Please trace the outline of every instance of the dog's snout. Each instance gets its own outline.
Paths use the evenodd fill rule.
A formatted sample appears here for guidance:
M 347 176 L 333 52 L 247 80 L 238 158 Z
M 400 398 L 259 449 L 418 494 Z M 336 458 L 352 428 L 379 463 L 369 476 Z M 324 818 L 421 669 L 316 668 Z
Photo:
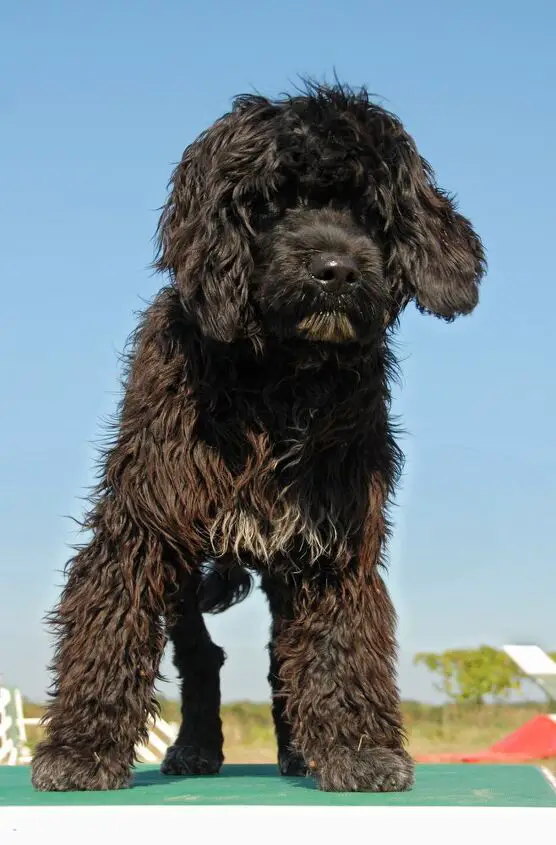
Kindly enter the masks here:
M 312 258 L 309 265 L 309 271 L 312 277 L 320 283 L 325 290 L 332 292 L 337 291 L 344 287 L 357 281 L 359 277 L 359 270 L 357 264 L 354 259 L 347 255 L 331 253 L 319 253 Z

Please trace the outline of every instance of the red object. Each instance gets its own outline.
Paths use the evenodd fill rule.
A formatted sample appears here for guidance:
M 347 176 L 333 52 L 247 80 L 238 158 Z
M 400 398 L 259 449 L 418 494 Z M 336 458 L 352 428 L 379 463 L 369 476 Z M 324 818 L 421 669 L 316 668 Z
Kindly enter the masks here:
M 493 762 L 528 762 L 552 757 L 556 757 L 556 716 L 538 715 L 524 724 L 518 729 L 487 749 L 480 751 L 468 753 L 454 753 L 423 755 L 417 757 L 417 762 L 455 762 L 470 763 Z

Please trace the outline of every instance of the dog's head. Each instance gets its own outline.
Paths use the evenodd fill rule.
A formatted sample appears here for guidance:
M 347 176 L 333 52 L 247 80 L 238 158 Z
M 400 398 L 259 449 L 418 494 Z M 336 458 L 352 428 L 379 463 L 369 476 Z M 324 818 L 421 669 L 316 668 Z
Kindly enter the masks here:
M 478 300 L 478 287 L 486 265 L 481 242 L 468 220 L 456 211 L 453 200 L 436 186 L 431 169 L 397 118 L 371 101 L 366 91 L 309 84 L 302 94 L 273 101 L 260 96 L 237 97 L 231 110 L 187 148 L 172 177 L 170 196 L 160 218 L 158 268 L 169 272 L 181 295 L 184 308 L 205 335 L 222 342 L 270 333 L 284 340 L 294 337 L 325 343 L 367 343 L 392 322 L 411 299 L 419 309 L 447 320 L 472 311 Z

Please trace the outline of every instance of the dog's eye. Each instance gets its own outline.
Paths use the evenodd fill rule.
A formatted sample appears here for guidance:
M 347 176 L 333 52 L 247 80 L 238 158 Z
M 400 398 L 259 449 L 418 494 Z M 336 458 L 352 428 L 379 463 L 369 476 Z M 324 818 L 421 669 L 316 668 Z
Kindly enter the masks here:
M 275 220 L 279 213 L 277 206 L 273 203 L 262 200 L 253 208 L 253 214 L 260 224 L 264 224 Z
M 365 231 L 371 235 L 377 235 L 381 230 L 380 219 L 377 210 L 365 202 L 363 202 L 353 207 L 353 214 L 355 218 Z

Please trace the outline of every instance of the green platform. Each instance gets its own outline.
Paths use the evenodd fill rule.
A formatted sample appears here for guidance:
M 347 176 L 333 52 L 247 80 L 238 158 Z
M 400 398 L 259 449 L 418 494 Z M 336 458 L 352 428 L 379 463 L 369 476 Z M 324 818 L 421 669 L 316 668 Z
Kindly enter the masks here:
M 265 806 L 314 806 L 499 807 L 556 807 L 556 791 L 542 771 L 534 766 L 509 765 L 418 765 L 414 790 L 406 793 L 378 794 L 327 794 L 317 790 L 311 778 L 283 778 L 278 776 L 274 765 L 227 765 L 218 777 L 163 777 L 154 766 L 137 766 L 133 788 L 114 792 L 78 793 L 38 793 L 32 789 L 29 767 L 0 767 L 0 809 L 9 807 L 120 806 L 140 805 L 147 806 L 228 806 L 232 805 Z

